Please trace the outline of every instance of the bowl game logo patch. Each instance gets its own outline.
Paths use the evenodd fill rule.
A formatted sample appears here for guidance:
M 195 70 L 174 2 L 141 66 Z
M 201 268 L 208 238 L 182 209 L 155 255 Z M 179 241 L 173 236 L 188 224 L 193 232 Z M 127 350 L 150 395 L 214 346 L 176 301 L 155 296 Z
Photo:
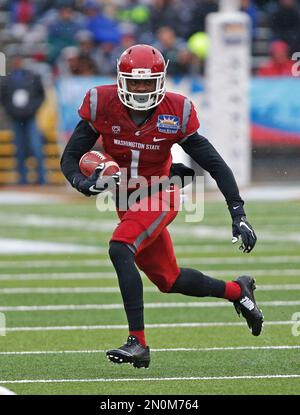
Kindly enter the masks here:
M 172 134 L 176 134 L 178 131 L 180 127 L 180 121 L 179 117 L 172 115 L 160 115 L 158 116 L 157 125 L 158 131 L 160 132 Z

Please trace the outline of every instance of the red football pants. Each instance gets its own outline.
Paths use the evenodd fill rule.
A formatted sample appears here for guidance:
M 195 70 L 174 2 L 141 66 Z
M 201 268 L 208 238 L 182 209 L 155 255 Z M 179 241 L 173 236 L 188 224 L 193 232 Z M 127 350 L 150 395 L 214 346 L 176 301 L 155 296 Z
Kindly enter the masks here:
M 171 238 L 166 226 L 174 220 L 178 212 L 180 193 L 178 188 L 166 189 L 152 196 L 148 196 L 142 200 L 143 207 L 148 207 L 148 210 L 137 210 L 141 204 L 134 203 L 127 211 L 122 211 L 116 210 L 121 221 L 116 228 L 112 236 L 111 241 L 117 241 L 127 243 L 135 252 L 135 261 L 137 265 L 160 290 L 168 293 L 179 275 L 180 270 L 177 264 Z

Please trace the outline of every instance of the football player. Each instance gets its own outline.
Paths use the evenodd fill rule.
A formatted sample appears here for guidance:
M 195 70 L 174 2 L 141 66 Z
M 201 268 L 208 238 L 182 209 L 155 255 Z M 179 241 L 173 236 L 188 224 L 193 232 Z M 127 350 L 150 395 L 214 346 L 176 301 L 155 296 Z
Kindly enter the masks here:
M 152 46 L 139 44 L 128 48 L 119 58 L 117 66 L 117 85 L 96 86 L 88 91 L 79 110 L 81 120 L 76 127 L 64 151 L 61 161 L 61 167 L 64 174 L 73 187 L 87 196 L 99 193 L 104 190 L 97 187 L 98 170 L 88 178 L 81 174 L 78 163 L 82 155 L 93 147 L 97 139 L 102 135 L 104 150 L 115 159 L 121 168 L 125 168 L 128 178 L 133 179 L 142 176 L 147 180 L 150 189 L 152 176 L 170 176 L 172 168 L 171 147 L 176 143 L 182 146 L 184 151 L 214 178 L 227 203 L 232 220 L 233 241 L 242 240 L 243 252 L 248 253 L 254 248 L 257 239 L 253 229 L 247 220 L 243 205 L 233 173 L 215 149 L 206 138 L 198 134 L 199 123 L 193 103 L 186 97 L 176 93 L 166 92 L 165 83 L 167 66 L 161 53 Z M 124 346 L 106 351 L 107 357 L 114 363 L 131 363 L 135 367 L 148 367 L 150 362 L 150 351 L 145 338 L 143 307 L 143 288 L 139 268 L 164 293 L 180 293 L 188 296 L 225 298 L 232 302 L 238 314 L 242 314 L 253 334 L 257 336 L 262 332 L 263 316 L 254 299 L 255 280 L 248 276 L 240 276 L 233 281 L 226 282 L 214 278 L 194 269 L 178 267 L 167 225 L 174 220 L 178 212 L 172 199 L 166 209 L 167 192 L 176 192 L 176 185 L 173 189 L 163 188 L 155 194 L 146 193 L 145 198 L 159 200 L 161 208 L 154 210 L 139 210 L 134 206 L 126 206 L 126 209 L 120 209 L 117 201 L 117 211 L 120 221 L 110 240 L 109 254 L 117 274 L 129 327 L 129 336 Z

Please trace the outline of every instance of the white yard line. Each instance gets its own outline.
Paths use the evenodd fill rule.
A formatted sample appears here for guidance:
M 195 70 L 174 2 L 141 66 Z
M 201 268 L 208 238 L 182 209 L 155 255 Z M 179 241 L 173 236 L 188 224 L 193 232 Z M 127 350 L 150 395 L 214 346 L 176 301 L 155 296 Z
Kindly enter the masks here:
M 84 272 L 74 273 L 70 272 L 68 273 L 47 273 L 25 274 L 0 274 L 0 280 L 5 281 L 14 281 L 25 280 L 29 281 L 34 280 L 39 280 L 43 281 L 50 280 L 61 280 L 92 279 L 100 280 L 103 279 L 116 279 L 116 272 L 96 272 L 92 273 Z
M 252 375 L 230 376 L 217 376 L 195 377 L 177 377 L 139 378 L 105 378 L 83 379 L 40 379 L 30 380 L 26 379 L 16 380 L 0 380 L 0 384 L 14 384 L 37 383 L 80 383 L 103 382 L 138 382 L 143 381 L 147 382 L 152 381 L 161 381 L 198 380 L 232 380 L 273 379 L 277 379 L 300 378 L 300 374 L 281 374 L 271 375 L 265 374 L 267 375 Z
M 37 287 L 33 288 L 21 287 L 16 288 L 4 288 L 0 289 L 0 294 L 4 295 L 27 294 L 64 294 L 68 293 L 73 294 L 79 294 L 102 293 L 119 293 L 120 291 L 119 287 L 54 287 Z M 257 290 L 262 291 L 289 291 L 300 290 L 300 284 L 280 284 L 276 285 L 261 285 L 257 286 Z M 144 287 L 144 292 L 151 293 L 157 293 L 159 292 L 158 288 L 154 287 Z
M 95 254 L 99 252 L 97 247 L 73 244 L 34 240 L 4 238 L 0 238 L 0 249 L 1 255 L 8 254 L 45 254 L 78 253 L 95 253 Z
M 236 247 L 236 244 L 232 244 L 229 239 L 227 244 L 218 245 L 209 243 L 205 243 L 205 240 L 201 241 L 202 242 L 198 244 L 186 245 L 182 245 L 179 239 L 178 242 L 174 242 L 174 246 L 176 254 L 185 253 L 195 253 L 199 255 L 206 253 L 218 254 L 219 253 L 228 254 L 229 256 L 240 254 Z M 282 255 L 285 249 L 288 254 L 289 250 L 285 245 L 284 247 L 281 243 L 277 245 L 279 246 L 273 244 L 271 245 L 267 242 L 259 246 L 259 252 L 261 256 L 267 252 L 271 255 L 275 253 Z
M 110 232 L 114 230 L 118 222 L 117 220 L 110 220 L 101 218 L 100 212 L 98 219 L 81 219 L 66 217 L 58 217 L 34 214 L 11 214 L 8 216 L 0 213 L 0 221 L 7 226 L 20 227 L 45 228 L 58 229 L 70 229 L 93 232 Z
M 128 325 L 83 325 L 77 326 L 40 326 L 10 327 L 6 328 L 6 332 L 21 332 L 28 331 L 26 332 L 47 331 L 59 331 L 82 330 L 97 330 L 128 329 Z M 148 329 L 165 328 L 179 328 L 220 327 L 238 327 L 245 326 L 245 322 L 211 322 L 207 323 L 171 323 L 151 324 L 147 324 L 144 326 Z M 269 321 L 264 323 L 264 326 L 290 325 L 295 324 L 295 321 Z
M 260 350 L 287 350 L 300 349 L 300 345 L 280 345 L 278 346 L 249 346 L 227 347 L 213 347 L 191 348 L 170 348 L 152 349 L 151 347 L 151 352 L 204 352 L 227 351 Z M 3 355 L 35 355 L 68 354 L 84 354 L 105 353 L 107 350 L 95 349 L 89 350 L 57 350 L 27 351 L 16 351 L 0 352 L 0 356 Z
M 8 281 L 31 280 L 58 280 L 93 279 L 116 279 L 116 275 L 115 272 L 78 272 L 56 273 L 37 273 L 7 274 L 9 273 L 0 274 L 0 281 Z M 227 277 L 231 279 L 238 275 L 249 274 L 254 277 L 264 277 L 283 276 L 300 277 L 300 269 L 288 269 L 283 270 L 275 269 L 262 270 L 264 269 L 254 270 L 202 270 L 201 271 L 206 274 L 214 276 Z M 187 260 L 185 264 L 189 264 Z
M 19 288 L 6 288 L 0 289 L 0 294 L 60 294 L 64 294 L 68 293 L 77 294 L 103 293 L 120 293 L 120 287 L 69 287 L 47 288 L 43 287 L 35 288 L 31 288 L 21 287 Z M 155 293 L 159 292 L 158 288 L 154 287 L 144 287 L 143 291 L 150 293 Z M 299 287 L 300 290 L 300 284 Z
M 300 257 L 298 254 L 293 256 L 271 256 L 249 257 L 225 257 L 227 258 L 213 257 L 208 258 L 202 257 L 192 258 L 186 257 L 180 259 L 184 261 L 189 264 L 215 265 L 216 264 L 245 264 L 243 265 L 251 264 L 288 263 L 300 263 Z M 66 259 L 59 260 L 39 260 L 11 261 L 1 260 L 1 265 L 5 268 L 31 268 L 66 267 L 85 266 L 89 267 L 104 266 L 111 266 L 112 264 L 109 259 L 76 259 L 64 260 Z M 108 247 L 103 251 L 108 254 Z M 97 247 L 92 249 L 98 249 Z M 181 252 L 177 252 L 178 255 Z
M 9 261 L 1 260 L 1 264 L 3 267 L 22 268 L 41 268 L 56 267 L 85 266 L 112 266 L 112 262 L 108 259 L 104 259 L 88 260 L 81 259 L 61 260 L 43 260 L 19 261 L 18 262 L 14 261 Z M 108 257 L 108 248 L 105 251 Z M 300 258 L 299 261 L 300 263 Z
M 123 309 L 123 304 L 83 304 L 53 305 L 31 306 L 0 306 L 0 311 L 2 312 L 47 311 L 65 311 L 70 310 L 74 311 L 85 310 L 112 310 Z M 228 301 L 229 302 L 182 302 L 146 303 L 145 308 L 149 309 L 172 308 L 209 308 L 232 307 L 232 303 Z M 300 306 L 300 301 L 260 301 L 259 306 L 271 307 Z
M 278 264 L 285 263 L 300 263 L 300 258 L 299 254 L 294 256 L 272 256 L 250 257 L 242 257 L 237 258 L 235 257 L 227 258 L 229 257 L 223 258 L 219 258 L 221 257 L 215 258 L 185 258 L 185 260 L 191 264 L 208 264 L 212 265 L 217 264 L 255 264 L 260 263 L 258 264 L 280 263 Z
M 31 192 L 25 189 L 19 190 L 1 190 L 0 195 L 0 205 L 5 205 L 10 204 L 15 205 L 19 205 L 21 206 L 29 204 L 34 204 L 38 205 L 62 203 L 65 201 L 65 196 L 53 193 L 51 194 L 37 191 Z
M 300 284 L 275 284 L 273 285 L 255 285 L 257 286 L 257 290 L 262 291 L 283 291 L 288 290 L 286 291 L 293 290 L 300 290 Z
M 235 254 L 239 254 L 236 245 L 232 245 L 231 241 L 229 239 L 227 244 L 220 245 L 205 243 L 204 239 L 200 244 L 188 245 L 181 245 L 180 242 L 174 244 L 174 248 L 177 255 L 184 254 L 195 253 L 199 255 L 208 254 L 215 254 L 218 252 L 231 256 Z M 259 249 L 260 254 L 269 253 L 271 255 L 275 253 L 283 254 L 284 250 L 289 251 L 281 244 L 277 246 L 273 244 L 271 245 L 265 242 Z M 89 248 L 95 249 L 95 254 L 107 254 L 108 250 L 108 244 L 106 245 L 89 246 Z M 18 257 L 16 257 L 16 262 L 11 260 L 1 259 L 1 261 L 13 264 L 25 263 L 28 262 L 28 267 L 32 261 L 26 260 L 18 260 Z M 40 242 L 49 243 L 49 241 L 21 240 L 17 239 L 15 241 L 24 241 L 27 243 L 32 241 L 35 242 Z M 36 254 L 38 258 L 43 252 L 38 252 L 36 251 L 29 254 Z M 59 252 L 44 252 L 49 254 L 61 253 Z M 0 252 L 0 258 L 6 254 L 1 252 Z M 55 261 L 60 261 L 56 257 Z M 43 259 L 39 259 L 39 261 L 43 262 Z M 63 262 L 66 259 L 62 259 Z
M 102 220 L 99 212 L 99 219 L 78 219 L 63 217 L 57 217 L 34 214 L 12 214 L 8 216 L 0 213 L 0 219 L 6 226 L 21 227 L 26 227 L 60 229 L 68 229 L 83 230 L 91 232 L 112 232 L 117 224 L 117 220 Z M 197 239 L 208 238 L 216 240 L 223 240 L 230 239 L 230 227 L 211 226 L 199 225 L 200 226 L 187 225 L 180 223 L 175 223 L 170 225 L 171 233 L 175 236 L 193 237 Z M 296 232 L 274 232 L 267 229 L 260 229 L 260 241 L 267 241 L 271 242 L 286 241 L 300 243 L 300 235 Z

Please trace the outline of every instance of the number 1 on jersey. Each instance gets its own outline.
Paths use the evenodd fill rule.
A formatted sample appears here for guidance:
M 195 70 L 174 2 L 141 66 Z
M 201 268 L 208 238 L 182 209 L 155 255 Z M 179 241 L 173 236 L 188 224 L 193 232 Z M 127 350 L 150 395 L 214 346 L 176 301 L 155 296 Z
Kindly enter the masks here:
M 132 158 L 130 168 L 130 172 L 131 178 L 138 178 L 138 166 L 139 162 L 140 152 L 139 150 L 131 150 L 132 154 Z

